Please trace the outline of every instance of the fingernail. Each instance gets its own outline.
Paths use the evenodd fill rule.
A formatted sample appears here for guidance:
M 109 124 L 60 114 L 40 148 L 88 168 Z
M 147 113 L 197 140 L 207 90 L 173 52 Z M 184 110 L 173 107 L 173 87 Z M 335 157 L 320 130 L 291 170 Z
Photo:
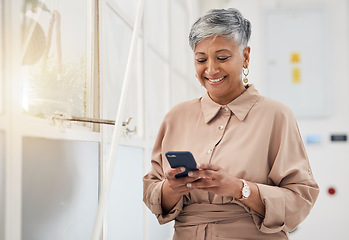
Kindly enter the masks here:
M 197 168 L 200 168 L 202 166 L 199 164 L 197 164 Z
M 186 185 L 189 189 L 190 187 L 191 189 L 192 185 L 191 183 L 187 183 Z
M 191 176 L 189 177 L 193 176 L 193 172 L 188 172 L 188 176 Z
M 183 172 L 186 170 L 184 169 L 186 168 L 182 167 L 179 169 Z

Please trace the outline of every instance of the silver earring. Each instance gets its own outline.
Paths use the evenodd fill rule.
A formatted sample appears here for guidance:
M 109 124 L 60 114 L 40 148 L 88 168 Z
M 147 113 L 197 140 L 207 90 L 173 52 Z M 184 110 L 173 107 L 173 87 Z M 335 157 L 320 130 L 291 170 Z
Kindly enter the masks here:
M 244 77 L 243 81 L 246 85 L 248 83 L 248 79 L 247 76 L 249 73 L 249 68 L 247 67 L 248 68 L 243 68 L 243 71 Z M 247 72 L 244 71 L 247 70 Z

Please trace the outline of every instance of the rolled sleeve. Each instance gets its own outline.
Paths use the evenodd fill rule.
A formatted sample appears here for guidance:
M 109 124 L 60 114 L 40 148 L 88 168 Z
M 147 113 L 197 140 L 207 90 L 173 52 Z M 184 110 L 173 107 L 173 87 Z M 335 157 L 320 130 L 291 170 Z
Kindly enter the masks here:
M 261 184 L 257 184 L 260 194 L 261 199 L 264 204 L 266 209 L 265 214 L 264 220 L 258 226 L 260 230 L 265 233 L 275 233 L 280 231 L 284 229 L 286 216 L 285 209 L 285 200 L 283 192 L 278 189 L 278 188 L 266 185 Z
M 310 167 L 309 161 L 294 117 L 291 111 L 287 108 L 275 115 L 274 128 L 271 135 L 269 151 L 269 160 L 271 169 L 268 176 L 268 184 L 257 184 L 260 194 L 261 199 L 265 206 L 265 217 L 257 225 L 262 232 L 269 233 L 274 233 L 281 230 L 287 232 L 294 230 L 308 215 L 318 196 L 319 192 L 319 188 L 313 177 Z
M 175 219 L 180 213 L 183 208 L 183 197 L 167 214 L 163 214 L 161 203 L 161 191 L 164 181 L 165 180 L 154 183 L 154 182 L 149 182 L 149 178 L 149 175 L 146 175 L 143 180 L 144 180 L 145 187 L 146 186 L 150 183 L 149 185 L 144 192 L 143 199 L 146 205 L 150 210 L 157 218 L 160 224 L 164 224 L 169 222 Z
M 261 184 L 257 184 L 262 202 L 265 204 L 265 218 L 257 224 L 260 231 L 267 233 L 274 233 L 282 230 L 286 232 L 293 231 L 306 217 L 309 213 L 315 202 L 319 191 L 316 183 L 310 179 L 309 182 L 287 185 L 282 187 L 272 186 Z
M 157 214 L 156 216 L 160 224 L 164 224 L 169 222 L 173 220 L 179 215 L 183 208 L 183 196 L 178 203 L 168 212 L 170 213 L 164 214 Z

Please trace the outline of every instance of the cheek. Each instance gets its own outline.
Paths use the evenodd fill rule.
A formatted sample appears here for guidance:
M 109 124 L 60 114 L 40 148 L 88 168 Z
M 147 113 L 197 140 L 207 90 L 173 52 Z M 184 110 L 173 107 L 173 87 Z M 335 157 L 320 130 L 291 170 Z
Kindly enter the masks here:
M 195 66 L 196 73 L 200 76 L 203 72 L 204 71 L 204 67 L 201 65 L 196 63 L 194 66 Z
M 204 69 L 201 65 L 195 64 L 195 68 L 197 76 L 197 78 L 201 85 L 204 85 L 204 82 L 201 77 L 203 73 Z
M 243 66 L 242 63 L 238 62 L 233 62 L 235 63 L 230 64 L 225 67 L 226 71 L 229 72 L 234 75 L 241 75 L 242 73 Z

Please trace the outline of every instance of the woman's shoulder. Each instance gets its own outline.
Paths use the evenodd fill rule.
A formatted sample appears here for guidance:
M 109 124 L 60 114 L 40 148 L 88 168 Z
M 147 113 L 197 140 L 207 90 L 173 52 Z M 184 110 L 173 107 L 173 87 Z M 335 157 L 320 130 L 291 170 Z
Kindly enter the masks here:
M 276 116 L 293 117 L 293 113 L 290 107 L 283 103 L 275 99 L 269 98 L 271 97 L 261 96 L 259 100 L 256 104 L 255 107 L 259 110 L 269 114 L 270 115 Z

